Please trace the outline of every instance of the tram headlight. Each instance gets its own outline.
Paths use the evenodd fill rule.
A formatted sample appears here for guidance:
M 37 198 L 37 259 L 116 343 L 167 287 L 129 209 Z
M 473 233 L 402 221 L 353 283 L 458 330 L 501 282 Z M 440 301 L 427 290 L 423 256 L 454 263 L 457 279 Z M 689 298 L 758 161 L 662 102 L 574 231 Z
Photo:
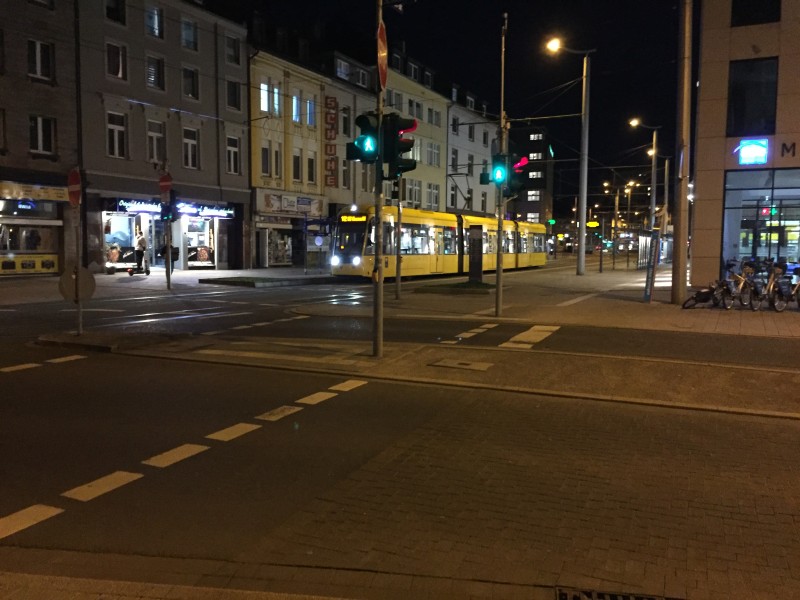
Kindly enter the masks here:
M 352 260 L 353 267 L 354 266 L 358 267 L 361 263 L 361 257 L 359 256 L 355 256 Z
M 341 262 L 341 260 L 338 255 L 334 255 L 331 257 L 331 261 L 330 261 L 332 266 L 339 266 Z

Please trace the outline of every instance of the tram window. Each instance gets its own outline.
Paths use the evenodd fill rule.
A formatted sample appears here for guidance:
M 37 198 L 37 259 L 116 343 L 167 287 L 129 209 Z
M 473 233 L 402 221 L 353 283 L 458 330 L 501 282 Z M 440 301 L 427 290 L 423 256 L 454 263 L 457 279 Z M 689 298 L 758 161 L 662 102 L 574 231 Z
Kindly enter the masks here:
M 520 235 L 519 240 L 519 253 L 527 253 L 528 251 L 528 240 L 526 234 L 524 234 L 524 233 Z
M 447 255 L 448 254 L 457 254 L 457 233 L 456 228 L 452 227 L 443 227 L 443 253 Z
M 415 228 L 411 230 L 411 254 L 430 254 L 429 245 L 429 240 L 428 231 L 426 228 L 420 229 Z
M 483 254 L 487 254 L 494 253 L 495 249 L 495 234 L 483 231 Z
M 503 253 L 514 253 L 515 251 L 514 236 L 514 232 L 504 232 L 503 239 Z
M 534 234 L 533 239 L 533 252 L 544 252 L 546 243 L 545 242 L 545 236 L 542 234 Z
M 393 224 L 385 223 L 384 226 L 384 230 L 383 234 L 384 238 L 384 254 L 395 254 L 395 229 Z

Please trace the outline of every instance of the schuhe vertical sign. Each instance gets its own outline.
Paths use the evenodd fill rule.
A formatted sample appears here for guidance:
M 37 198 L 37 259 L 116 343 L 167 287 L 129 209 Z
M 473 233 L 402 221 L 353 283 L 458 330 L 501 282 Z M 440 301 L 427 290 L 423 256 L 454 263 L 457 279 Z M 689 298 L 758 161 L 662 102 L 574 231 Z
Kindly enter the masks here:
M 338 132 L 338 102 L 336 98 L 332 96 L 325 96 L 325 103 L 325 183 L 326 187 L 338 187 L 338 159 L 336 149 L 336 140 Z

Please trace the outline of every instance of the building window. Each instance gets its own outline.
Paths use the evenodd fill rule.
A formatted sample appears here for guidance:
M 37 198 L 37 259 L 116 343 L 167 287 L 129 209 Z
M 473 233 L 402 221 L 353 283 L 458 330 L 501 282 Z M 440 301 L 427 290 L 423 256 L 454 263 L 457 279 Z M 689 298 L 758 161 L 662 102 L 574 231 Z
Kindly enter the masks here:
M 231 174 L 240 174 L 240 139 L 232 136 L 226 136 L 226 160 L 227 172 Z
M 543 172 L 539 171 L 530 171 L 528 174 L 529 179 L 539 179 L 543 177 Z
M 458 135 L 459 131 L 459 118 L 457 117 L 453 117 L 451 123 L 451 130 L 454 135 Z
M 366 71 L 362 69 L 357 69 L 357 75 L 356 84 L 362 87 L 366 88 L 368 85 L 368 75 Z
M 440 188 L 439 184 L 428 183 L 427 186 L 426 209 L 431 210 L 438 210 L 439 206 L 439 202 Z
M 30 128 L 29 141 L 30 152 L 40 154 L 55 154 L 56 126 L 56 121 L 52 118 L 40 116 L 30 116 L 29 123 Z
M 280 89 L 278 85 L 273 85 L 273 114 L 276 116 L 280 116 L 282 111 L 281 110 L 281 100 Z
M 781 0 L 732 0 L 731 9 L 731 27 L 735 27 L 778 22 L 781 20 Z
M 239 65 L 241 61 L 240 40 L 237 38 L 229 36 L 225 36 L 225 43 L 226 61 L 230 64 Z
M 313 184 L 317 182 L 316 173 L 317 167 L 316 152 L 314 151 L 308 151 L 307 160 L 307 182 Z
M 350 161 L 343 158 L 342 163 L 342 170 L 341 187 L 344 189 L 350 189 L 351 184 L 350 181 Z
M 148 120 L 147 125 L 147 143 L 148 161 L 156 163 L 161 163 L 165 162 L 166 158 L 165 122 Z
M 398 54 L 394 53 L 391 57 L 391 65 L 392 69 L 397 70 L 401 70 L 402 60 L 401 56 Z
M 239 82 L 235 81 L 226 81 L 226 102 L 229 109 L 237 110 L 237 111 L 241 110 L 241 87 Z
M 466 205 L 470 210 L 474 210 L 473 203 L 474 198 L 473 193 L 473 189 L 468 187 L 466 196 Z
M 450 187 L 449 199 L 448 204 L 450 208 L 456 208 L 457 204 L 457 189 L 455 184 L 451 184 Z
M 484 213 L 488 212 L 487 211 L 487 192 L 483 191 L 481 194 L 481 206 L 480 211 Z
M 28 40 L 28 75 L 34 78 L 45 80 L 53 80 L 54 71 L 54 49 L 53 45 L 35 40 Z
M 470 154 L 468 156 L 467 175 L 469 176 L 473 176 L 474 164 L 474 155 Z
M 195 51 L 198 50 L 198 32 L 197 23 L 188 19 L 182 19 L 181 24 L 181 43 L 184 48 Z
M 441 146 L 439 144 L 432 142 L 428 142 L 427 147 L 427 164 L 432 166 L 439 167 L 440 165 L 440 150 Z
M 471 110 L 474 110 L 475 106 L 475 102 L 474 98 L 470 97 L 467 97 L 467 108 Z
M 533 153 L 529 153 L 529 160 L 533 161 L 537 161 L 542 160 L 542 153 L 540 152 L 531 152 Z
M 292 121 L 299 124 L 301 121 L 301 100 L 299 92 L 292 95 Z
M 408 76 L 415 81 L 419 81 L 419 68 L 416 64 L 410 63 L 407 65 L 408 71 Z
M 269 141 L 264 141 L 261 150 L 261 172 L 262 176 L 269 177 L 271 172 L 271 151 Z
M 441 127 L 441 111 L 434 111 L 434 118 L 433 122 L 434 126 L 439 127 Z
M 539 214 L 538 212 L 536 213 L 527 213 L 526 216 L 526 221 L 529 222 L 534 223 L 538 223 L 539 221 Z
M 117 23 L 124 25 L 126 24 L 126 0 L 105 0 L 105 8 L 106 18 Z
M 106 72 L 110 77 L 122 80 L 127 80 L 127 49 L 125 46 L 110 42 L 106 44 Z
M 308 127 L 316 127 L 316 109 L 315 102 L 314 98 L 308 98 L 305 103 L 306 105 L 306 119 Z
M 124 114 L 109 112 L 107 114 L 107 154 L 112 157 L 119 158 L 125 158 L 126 154 L 126 117 Z
M 482 133 L 482 143 L 484 147 L 488 147 L 489 143 L 489 131 L 484 129 Z
M 527 190 L 527 200 L 530 201 L 540 201 L 541 199 L 541 190 Z
M 278 179 L 282 178 L 283 173 L 282 158 L 282 142 L 275 142 L 274 159 L 274 177 Z
M 474 124 L 469 124 L 468 127 L 468 140 L 470 141 L 474 141 L 475 139 L 475 128 Z
M 777 58 L 736 61 L 730 62 L 727 125 L 727 137 L 759 135 L 771 135 L 775 133 L 777 92 L 777 77 L 778 63 Z
M 199 73 L 197 69 L 184 67 L 183 70 L 183 92 L 184 96 L 197 100 L 199 99 Z
M 410 208 L 421 208 L 422 185 L 420 180 L 408 179 L 406 186 L 406 199 Z
M 292 177 L 293 181 L 298 182 L 302 182 L 302 150 L 296 147 L 293 152 L 292 163 Z
M 349 81 L 350 75 L 350 64 L 342 59 L 336 59 L 336 76 L 342 79 Z
M 540 133 L 529 134 L 529 140 L 531 141 L 535 141 L 542 140 L 544 136 Z
M 458 88 L 454 86 L 451 90 L 451 99 L 453 102 L 457 102 L 458 98 Z
M 259 87 L 260 109 L 261 112 L 269 112 L 270 106 L 270 97 L 268 84 L 262 82 Z
M 147 34 L 153 37 L 160 39 L 164 39 L 164 16 L 163 9 L 158 7 L 147 7 L 145 13 L 145 25 Z
M 458 170 L 458 149 L 454 148 L 452 149 L 451 150 L 451 171 L 453 172 L 457 172 Z
M 183 128 L 183 166 L 192 169 L 199 169 L 199 132 L 197 129 L 189 128 Z
M 341 110 L 341 133 L 345 136 L 349 137 L 351 134 L 351 111 L 350 107 L 343 107 Z
M 165 90 L 165 72 L 164 59 L 159 57 L 147 56 L 146 59 L 146 85 L 151 88 L 162 90 Z
M 424 83 L 425 87 L 430 88 L 432 88 L 433 84 L 433 77 L 431 73 L 426 71 L 424 74 Z

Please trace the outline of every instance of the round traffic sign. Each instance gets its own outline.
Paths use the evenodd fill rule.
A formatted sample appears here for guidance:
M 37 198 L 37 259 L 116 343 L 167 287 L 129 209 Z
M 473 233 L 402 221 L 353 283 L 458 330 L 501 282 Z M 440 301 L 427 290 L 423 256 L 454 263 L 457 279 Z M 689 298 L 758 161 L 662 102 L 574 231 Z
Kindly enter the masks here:
M 386 28 L 384 22 L 381 20 L 379 24 L 377 35 L 377 59 L 380 85 L 382 90 L 386 89 L 388 70 L 388 46 L 386 32 Z
M 169 203 L 170 198 L 170 194 L 172 187 L 172 178 L 169 173 L 165 173 L 160 176 L 159 180 L 159 184 L 161 195 L 161 201 L 165 204 Z
M 81 199 L 82 184 L 80 171 L 78 167 L 74 167 L 68 172 L 67 185 L 68 195 L 70 204 L 74 207 L 78 207 L 80 205 Z

